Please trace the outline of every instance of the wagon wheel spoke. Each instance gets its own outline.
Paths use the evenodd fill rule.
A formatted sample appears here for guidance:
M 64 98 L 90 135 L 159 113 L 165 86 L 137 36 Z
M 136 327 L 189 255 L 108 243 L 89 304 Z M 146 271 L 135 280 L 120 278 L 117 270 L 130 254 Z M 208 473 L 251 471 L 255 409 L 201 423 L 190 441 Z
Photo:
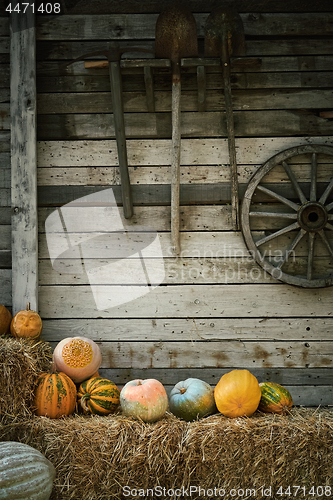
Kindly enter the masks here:
M 261 240 L 256 241 L 256 245 L 257 247 L 262 245 L 263 244 L 276 238 L 277 237 L 287 233 L 298 228 L 300 223 L 296 222 L 282 229 L 277 231 L 272 234 L 260 239 Z
M 284 264 L 288 259 L 290 254 L 296 247 L 306 233 L 306 231 L 305 230 L 301 228 L 299 232 L 295 238 L 286 251 L 285 255 L 278 265 L 279 266 L 275 266 L 279 269 L 281 269 Z
M 316 191 L 317 171 L 317 154 L 313 152 L 312 156 L 311 169 L 311 177 L 310 196 L 310 201 L 316 201 Z
M 260 192 L 261 191 L 284 204 L 288 206 L 294 210 L 297 211 L 299 207 L 297 204 L 273 191 L 263 186 L 259 185 L 258 184 L 257 188 Z
M 333 225 L 328 223 L 327 223 L 325 227 L 326 228 L 330 230 L 333 230 Z
M 307 200 L 295 177 L 288 164 L 284 161 L 283 160 L 282 164 L 299 198 L 302 204 L 307 202 Z
M 285 213 L 265 212 L 251 212 L 248 214 L 252 217 L 257 217 L 255 216 L 262 217 L 271 217 L 275 218 L 292 219 L 297 219 L 297 214 L 295 213 Z
M 333 209 L 333 202 L 329 204 L 326 206 L 326 209 L 328 212 Z
M 319 200 L 319 203 L 324 204 L 326 204 L 325 203 L 333 188 L 333 177 L 330 182 L 326 188 L 324 192 Z M 326 206 L 328 211 L 330 211 L 333 207 L 333 202 Z
M 315 233 L 309 233 L 309 242 L 308 246 L 309 254 L 308 252 L 307 272 L 307 277 L 310 281 L 312 278 L 313 265 L 314 249 Z
M 325 234 L 324 230 L 319 231 L 319 233 L 321 237 L 331 256 L 333 257 L 333 250 L 330 243 L 327 238 L 326 234 Z

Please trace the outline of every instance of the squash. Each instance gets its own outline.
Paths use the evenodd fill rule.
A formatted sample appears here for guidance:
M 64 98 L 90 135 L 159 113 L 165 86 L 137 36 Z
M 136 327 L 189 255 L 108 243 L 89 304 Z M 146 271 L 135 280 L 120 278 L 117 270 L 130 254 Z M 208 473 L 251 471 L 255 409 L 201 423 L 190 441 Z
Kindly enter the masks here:
M 79 384 L 90 377 L 98 371 L 102 361 L 102 356 L 99 346 L 91 339 L 84 337 L 77 336 L 64 339 L 58 343 L 54 350 L 53 357 L 53 367 L 55 371 L 60 371 L 67 374 L 75 383 Z
M 77 390 L 73 381 L 64 373 L 46 373 L 44 372 L 40 374 L 37 383 L 34 399 L 35 413 L 39 416 L 46 416 L 50 418 L 55 419 L 65 416 L 71 415 L 74 411 L 76 406 Z
M 263 412 L 268 413 L 275 413 L 284 415 L 288 414 L 293 405 L 293 400 L 291 395 L 287 389 L 279 384 L 271 382 L 263 382 L 259 384 L 261 392 L 261 397 L 258 409 Z
M 28 302 L 25 310 L 22 310 L 16 313 L 12 319 L 10 327 L 10 331 L 13 337 L 18 338 L 27 338 L 33 340 L 37 340 L 41 335 L 43 326 L 41 317 L 37 312 L 30 309 L 30 303 Z
M 10 312 L 5 306 L 0 304 L 0 335 L 2 335 L 6 334 L 10 332 L 10 326 L 12 318 L 12 314 Z
M 78 401 L 85 413 L 101 415 L 106 415 L 114 412 L 118 407 L 120 402 L 119 395 L 120 397 L 120 392 L 116 385 L 111 381 L 101 377 L 93 377 L 81 383 L 78 392 Z
M 164 415 L 168 406 L 168 398 L 164 386 L 157 379 L 137 379 L 132 381 L 127 382 L 121 391 L 120 396 L 120 404 L 124 415 L 143 420 L 145 422 L 153 422 L 161 419 Z
M 13 499 L 18 500 L 48 500 L 51 494 L 56 473 L 54 466 L 42 453 L 30 446 L 23 443 L 8 441 L 0 443 L 0 498 L 9 500 Z
M 189 378 L 184 381 L 178 382 L 171 391 L 169 399 L 169 409 L 174 415 L 186 421 L 190 421 L 210 415 L 217 411 L 214 396 L 214 390 L 208 383 L 196 378 Z
M 257 410 L 261 396 L 261 391 L 256 377 L 247 370 L 233 370 L 223 375 L 214 390 L 214 395 L 217 408 L 224 416 L 231 417 L 250 416 Z

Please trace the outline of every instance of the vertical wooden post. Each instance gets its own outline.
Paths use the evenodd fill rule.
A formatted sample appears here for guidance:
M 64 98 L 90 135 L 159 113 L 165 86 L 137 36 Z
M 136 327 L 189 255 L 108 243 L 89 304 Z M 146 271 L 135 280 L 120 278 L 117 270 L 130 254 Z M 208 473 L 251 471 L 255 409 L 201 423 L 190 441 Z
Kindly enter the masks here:
M 36 133 L 36 52 L 35 19 L 32 9 L 28 8 L 25 14 L 12 13 L 10 17 L 10 57 L 11 77 L 10 81 L 11 103 L 11 182 L 12 204 L 12 305 L 14 314 L 19 310 L 24 308 L 28 301 L 31 305 L 31 309 L 38 310 L 38 236 L 37 213 L 37 156 Z

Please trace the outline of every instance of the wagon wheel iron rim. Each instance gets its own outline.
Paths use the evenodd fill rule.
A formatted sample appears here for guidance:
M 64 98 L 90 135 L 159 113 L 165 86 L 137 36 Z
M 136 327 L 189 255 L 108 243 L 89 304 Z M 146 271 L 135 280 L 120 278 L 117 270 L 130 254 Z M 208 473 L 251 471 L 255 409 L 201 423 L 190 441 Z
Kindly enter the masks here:
M 257 170 L 248 183 L 243 199 L 241 213 L 241 227 L 244 240 L 249 252 L 257 263 L 275 279 L 289 284 L 307 288 L 319 288 L 333 285 L 333 266 L 328 265 L 324 273 L 315 271 L 315 262 L 316 256 L 315 249 L 318 243 L 324 247 L 330 259 L 333 259 L 333 203 L 332 199 L 333 191 L 333 175 L 325 186 L 321 185 L 321 192 L 319 192 L 317 178 L 318 154 L 333 156 L 333 147 L 319 144 L 313 144 L 290 148 L 279 153 L 271 158 Z M 271 188 L 260 183 L 264 177 L 276 167 L 282 165 L 294 194 L 288 197 L 278 193 L 275 187 Z M 310 177 L 306 185 L 306 189 L 301 185 L 289 163 L 295 157 L 301 155 L 309 155 L 310 171 Z M 307 238 L 305 261 L 301 273 L 297 270 L 291 273 L 286 270 L 291 255 L 295 256 L 296 248 L 300 243 L 305 243 Z M 274 221 L 282 221 L 283 227 L 263 235 L 261 231 L 251 229 L 251 222 L 259 217 Z M 253 209 L 254 197 L 258 194 L 263 194 L 269 199 L 269 203 L 277 203 L 285 208 L 282 213 L 278 210 L 265 212 Z M 272 255 L 264 251 L 265 245 L 277 238 L 286 236 L 291 239 L 280 252 L 280 257 L 272 259 Z M 276 260 L 274 265 L 271 260 Z

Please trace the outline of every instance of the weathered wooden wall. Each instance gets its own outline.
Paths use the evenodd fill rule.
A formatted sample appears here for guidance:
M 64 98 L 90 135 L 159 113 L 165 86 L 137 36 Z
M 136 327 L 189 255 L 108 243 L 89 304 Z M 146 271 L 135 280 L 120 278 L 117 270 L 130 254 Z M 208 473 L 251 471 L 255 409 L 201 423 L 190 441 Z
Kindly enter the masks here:
M 11 185 L 10 156 L 10 79 L 9 48 L 10 44 L 8 19 L 0 17 L 0 120 L 0 280 L 1 284 L 0 289 L 0 303 L 11 306 L 11 205 L 10 189 Z
M 129 13 L 124 12 L 99 15 L 42 16 L 37 19 L 38 163 L 39 232 L 39 307 L 44 323 L 43 338 L 53 343 L 73 334 L 86 335 L 99 342 L 103 353 L 102 372 L 121 386 L 134 377 L 154 377 L 169 386 L 189 376 L 200 377 L 213 385 L 224 372 L 236 367 L 247 367 L 261 380 L 274 380 L 290 388 L 296 404 L 333 404 L 333 348 L 332 287 L 320 289 L 301 289 L 274 280 L 250 259 L 240 232 L 232 231 L 230 201 L 230 176 L 221 71 L 212 67 L 207 73 L 207 111 L 198 113 L 196 75 L 193 69 L 182 69 L 181 231 L 182 258 L 175 258 L 170 252 L 170 189 L 171 79 L 169 70 L 154 70 L 155 112 L 148 112 L 143 69 L 122 68 L 127 145 L 135 212 L 133 218 L 122 222 L 127 226 L 149 225 L 158 232 L 163 253 L 166 276 L 162 284 L 143 297 L 120 306 L 101 311 L 96 308 L 86 274 L 59 273 L 52 268 L 46 243 L 45 220 L 55 209 L 80 197 L 112 187 L 118 203 L 121 202 L 120 185 L 108 69 L 85 69 L 83 61 L 67 67 L 66 63 L 86 53 L 104 49 L 114 43 L 153 49 L 157 13 Z M 272 155 L 289 147 L 313 142 L 332 145 L 333 120 L 320 116 L 320 111 L 333 109 L 333 12 L 250 12 L 243 9 L 241 13 L 245 30 L 248 57 L 261 59 L 256 65 L 234 66 L 232 70 L 237 155 L 241 198 L 253 172 Z M 202 9 L 194 12 L 197 21 L 199 45 L 203 46 L 204 24 L 209 12 Z M 8 171 L 6 148 L 1 154 L 1 172 Z M 274 184 L 284 182 L 280 171 L 269 180 Z M 7 197 L 1 203 L 4 216 L 9 213 Z M 332 175 L 332 163 L 323 169 L 326 179 Z M 7 144 L 8 131 L 3 131 L 1 144 Z M 1 192 L 9 194 L 8 180 Z M 2 226 L 3 235 L 9 233 L 9 226 Z M 276 242 L 272 252 L 279 248 Z M 262 225 L 257 230 L 268 229 Z

